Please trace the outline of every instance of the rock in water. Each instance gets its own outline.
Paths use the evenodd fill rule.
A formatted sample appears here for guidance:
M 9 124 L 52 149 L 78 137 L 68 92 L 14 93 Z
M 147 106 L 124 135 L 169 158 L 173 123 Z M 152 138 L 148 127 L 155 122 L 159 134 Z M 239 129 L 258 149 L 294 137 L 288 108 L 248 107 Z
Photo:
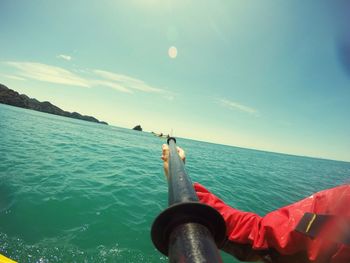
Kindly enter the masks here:
M 142 131 L 142 127 L 139 125 L 138 125 L 134 127 L 133 130 Z

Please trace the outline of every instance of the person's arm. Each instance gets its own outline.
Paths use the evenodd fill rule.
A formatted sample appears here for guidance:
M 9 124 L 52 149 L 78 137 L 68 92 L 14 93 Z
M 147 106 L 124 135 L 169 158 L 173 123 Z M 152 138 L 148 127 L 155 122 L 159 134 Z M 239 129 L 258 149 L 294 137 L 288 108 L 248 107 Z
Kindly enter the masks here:
M 272 254 L 276 257 L 281 258 L 286 262 L 309 262 L 307 258 L 314 260 L 333 257 L 329 262 L 337 262 L 338 258 L 343 258 L 350 259 L 349 249 L 344 248 L 344 244 L 339 248 L 335 247 L 336 243 L 331 244 L 328 242 L 317 239 L 313 240 L 300 233 L 294 231 L 297 225 L 306 212 L 322 214 L 331 214 L 336 212 L 340 203 L 347 204 L 350 202 L 350 186 L 346 185 L 322 191 L 300 201 L 273 211 L 262 217 L 254 213 L 241 211 L 231 207 L 226 204 L 220 199 L 201 185 L 195 182 L 194 187 L 200 202 L 210 205 L 222 215 L 226 224 L 228 241 L 234 244 L 250 245 L 253 251 L 273 250 Z M 167 161 L 167 145 L 163 146 L 163 152 L 164 168 L 166 175 L 168 166 Z M 344 205 L 341 214 L 350 216 L 349 205 Z M 184 158 L 185 154 L 181 148 L 178 148 L 180 156 Z M 242 246 L 245 251 L 250 253 L 246 246 Z M 350 262 L 350 261 L 338 261 L 341 262 Z M 288 256 L 288 260 L 284 258 Z M 335 252 L 339 249 L 340 252 Z
M 194 187 L 201 202 L 211 206 L 217 210 L 223 217 L 226 223 L 227 231 L 227 236 L 230 241 L 236 242 L 242 244 L 251 244 L 253 249 L 259 250 L 273 248 L 279 252 L 285 254 L 291 254 L 301 250 L 304 245 L 303 240 L 305 240 L 302 235 L 294 231 L 296 225 L 305 212 L 305 208 L 301 209 L 302 205 L 307 206 L 307 203 L 300 203 L 301 201 L 289 206 L 278 209 L 262 217 L 254 213 L 241 211 L 229 206 L 216 196 L 210 192 L 203 186 L 195 182 Z
M 256 214 L 247 212 L 243 212 L 233 208 L 227 205 L 221 200 L 213 194 L 208 191 L 205 187 L 195 182 L 194 186 L 195 190 L 200 201 L 201 202 L 211 206 L 217 210 L 223 217 L 226 223 L 227 231 L 228 238 L 233 241 L 243 244 L 251 243 L 251 234 L 252 230 L 257 228 L 261 219 L 261 217 Z M 161 158 L 164 162 L 164 171 L 166 176 L 168 176 L 168 163 L 169 149 L 167 144 L 163 144 L 162 149 L 162 156 Z M 178 147 L 178 152 L 182 160 L 185 161 L 185 153 L 182 148 Z M 262 247 L 267 247 L 265 243 Z
M 307 203 L 307 199 L 303 204 L 299 202 L 289 206 L 281 208 L 268 214 L 263 217 L 251 212 L 244 212 L 229 206 L 199 183 L 195 183 L 194 187 L 200 202 L 208 205 L 214 208 L 221 214 L 225 221 L 227 230 L 227 240 L 235 244 L 248 245 L 255 251 L 266 251 L 271 248 L 275 249 L 280 253 L 285 255 L 292 254 L 305 249 L 305 238 L 300 234 L 294 231 L 296 225 L 305 212 L 305 207 L 301 209 Z M 165 143 L 162 148 L 162 159 L 164 162 L 164 170 L 167 177 L 168 174 L 168 157 L 169 151 L 168 147 Z M 183 161 L 185 158 L 185 152 L 179 147 L 178 152 Z M 249 252 L 244 245 L 245 250 Z
M 245 244 L 250 244 L 254 251 L 270 250 L 269 255 L 281 262 L 322 262 L 342 263 L 350 262 L 350 249 L 348 245 L 332 242 L 330 238 L 330 233 L 336 236 L 335 232 L 338 228 L 331 228 L 330 232 L 325 232 L 326 237 L 321 235 L 314 239 L 312 239 L 294 230 L 306 212 L 318 214 L 339 214 L 350 217 L 349 207 L 350 199 L 350 185 L 344 185 L 321 191 L 299 201 L 271 212 L 262 217 L 252 213 L 240 211 L 227 205 L 220 199 L 199 184 L 195 182 L 194 187 L 201 202 L 209 205 L 216 209 L 223 217 L 226 223 L 228 240 L 234 243 Z M 249 255 L 250 251 L 244 247 L 243 257 Z
M 244 212 L 231 207 L 226 204 L 220 199 L 216 196 L 210 192 L 203 186 L 198 183 L 194 183 L 194 188 L 200 201 L 214 208 L 221 214 L 225 221 L 227 230 L 226 229 L 227 236 L 229 240 L 243 244 L 252 244 L 254 240 L 255 236 L 251 235 L 258 229 L 262 219 L 259 215 L 249 212 Z M 260 243 L 258 248 L 263 249 L 267 248 L 267 244 L 263 242 L 261 245 Z

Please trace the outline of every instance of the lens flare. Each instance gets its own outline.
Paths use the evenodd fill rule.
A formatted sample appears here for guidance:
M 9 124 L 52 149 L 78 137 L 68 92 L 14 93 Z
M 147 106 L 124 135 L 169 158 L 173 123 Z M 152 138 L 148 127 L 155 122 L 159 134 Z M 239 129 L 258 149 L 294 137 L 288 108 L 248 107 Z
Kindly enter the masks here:
M 178 54 L 177 48 L 174 46 L 173 46 L 169 48 L 168 53 L 169 57 L 173 59 L 175 59 L 177 56 L 177 52 Z

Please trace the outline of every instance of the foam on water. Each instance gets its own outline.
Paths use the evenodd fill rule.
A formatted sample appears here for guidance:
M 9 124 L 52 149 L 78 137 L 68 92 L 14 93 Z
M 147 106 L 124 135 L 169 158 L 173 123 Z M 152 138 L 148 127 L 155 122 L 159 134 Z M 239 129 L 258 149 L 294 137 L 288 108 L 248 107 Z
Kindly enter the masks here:
M 150 239 L 150 227 L 155 216 L 167 206 L 167 186 L 164 178 L 160 156 L 161 145 L 165 141 L 150 134 L 77 120 L 6 106 L 0 104 L 0 252 L 21 262 L 164 262 L 168 260 L 155 250 Z M 240 209 L 257 212 L 262 215 L 281 206 L 302 198 L 316 191 L 346 182 L 350 173 L 350 164 L 348 163 L 269 153 L 182 139 L 178 139 L 178 144 L 187 151 L 187 169 L 193 180 L 201 183 L 230 204 Z M 224 254 L 225 261 L 232 262 L 232 258 Z

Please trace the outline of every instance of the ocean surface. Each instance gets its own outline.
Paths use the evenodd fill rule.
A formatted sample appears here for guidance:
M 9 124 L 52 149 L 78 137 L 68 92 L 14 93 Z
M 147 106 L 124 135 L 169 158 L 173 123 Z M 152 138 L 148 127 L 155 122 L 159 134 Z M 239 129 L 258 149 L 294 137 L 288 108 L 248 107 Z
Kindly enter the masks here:
M 0 253 L 21 262 L 167 262 L 167 258 L 163 256 L 153 247 L 150 237 L 150 228 L 155 216 L 167 206 L 167 187 L 160 158 L 162 145 L 165 141 L 148 133 L 97 124 L 13 107 L 0 104 Z M 231 205 L 239 209 L 251 211 L 263 215 L 277 208 L 298 200 L 320 190 L 348 182 L 350 177 L 350 163 L 264 152 L 202 142 L 178 138 L 178 145 L 183 147 L 187 154 L 187 169 L 193 181 L 198 181 Z M 229 255 L 222 253 L 225 262 L 237 262 Z

